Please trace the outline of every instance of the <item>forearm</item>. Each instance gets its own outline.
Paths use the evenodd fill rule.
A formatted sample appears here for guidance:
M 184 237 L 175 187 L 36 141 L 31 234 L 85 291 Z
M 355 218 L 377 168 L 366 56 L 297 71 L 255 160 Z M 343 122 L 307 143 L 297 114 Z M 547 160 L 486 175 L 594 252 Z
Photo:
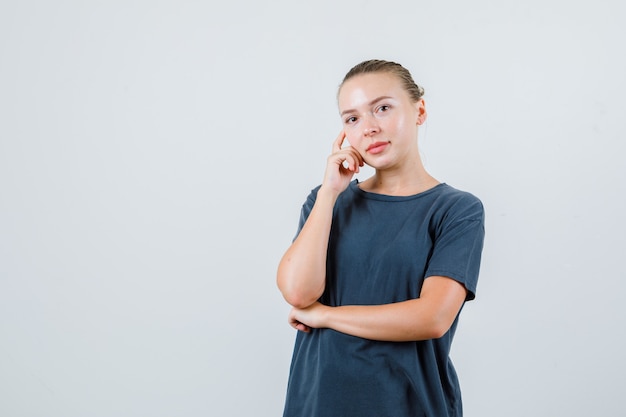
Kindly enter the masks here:
M 419 298 L 396 303 L 377 305 L 354 305 L 331 307 L 316 303 L 304 309 L 292 308 L 289 319 L 292 326 L 299 330 L 308 331 L 312 328 L 328 328 L 357 337 L 383 341 L 413 341 L 439 338 L 447 332 L 461 309 L 467 293 L 463 285 L 447 277 L 436 276 L 426 279 Z
M 416 299 L 390 304 L 367 306 L 358 305 L 329 308 L 325 311 L 326 325 L 324 326 L 346 334 L 368 339 L 394 342 L 424 340 L 442 337 L 449 328 L 451 324 L 431 312 L 425 304 L 424 300 Z
M 318 192 L 315 203 L 309 216 L 298 236 L 286 252 L 279 264 L 277 276 L 277 284 L 287 302 L 296 307 L 303 308 L 312 304 L 320 297 L 325 288 L 326 270 L 326 259 L 334 205 L 338 194 L 321 186 Z

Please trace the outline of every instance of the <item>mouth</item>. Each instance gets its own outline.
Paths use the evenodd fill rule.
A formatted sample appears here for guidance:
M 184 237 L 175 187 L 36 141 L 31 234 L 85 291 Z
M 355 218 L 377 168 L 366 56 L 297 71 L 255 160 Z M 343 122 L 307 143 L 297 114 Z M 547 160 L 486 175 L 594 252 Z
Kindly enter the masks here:
M 390 143 L 389 141 L 377 141 L 379 142 L 372 143 L 365 151 L 371 154 L 377 154 L 383 152 Z

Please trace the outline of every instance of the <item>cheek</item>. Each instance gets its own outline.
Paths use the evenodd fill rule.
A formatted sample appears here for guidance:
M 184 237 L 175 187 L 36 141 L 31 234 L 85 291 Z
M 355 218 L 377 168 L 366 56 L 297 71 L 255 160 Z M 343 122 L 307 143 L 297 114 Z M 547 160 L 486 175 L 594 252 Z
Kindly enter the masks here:
M 395 135 L 408 136 L 412 136 L 417 134 L 417 124 L 413 124 L 408 118 L 400 118 L 393 123 L 393 124 L 389 126 L 389 130 L 391 130 L 391 133 Z
M 392 126 L 395 130 L 402 130 L 406 129 L 406 123 L 407 121 L 405 117 L 398 117 L 395 121 Z
M 346 140 L 350 145 L 351 146 L 358 148 L 361 142 L 359 135 L 355 134 L 355 132 L 352 132 L 348 130 L 345 130 L 346 134 Z

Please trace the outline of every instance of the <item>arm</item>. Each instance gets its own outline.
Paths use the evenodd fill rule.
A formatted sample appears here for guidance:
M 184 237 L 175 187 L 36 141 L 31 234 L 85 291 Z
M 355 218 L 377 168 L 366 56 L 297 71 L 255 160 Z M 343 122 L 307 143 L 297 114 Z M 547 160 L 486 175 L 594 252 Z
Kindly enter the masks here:
M 412 341 L 439 338 L 447 332 L 461 309 L 467 294 L 465 287 L 453 279 L 440 276 L 426 278 L 419 298 L 397 303 L 379 305 L 331 307 L 316 303 L 305 309 L 292 308 L 289 318 L 290 324 L 296 329 L 307 332 L 312 328 L 328 328 L 357 337 L 383 341 Z
M 303 308 L 310 306 L 321 296 L 325 288 L 326 266 L 326 254 L 331 225 L 332 213 L 337 196 L 322 187 L 318 191 L 316 201 L 308 218 L 298 236 L 285 253 L 279 264 L 277 276 L 277 284 L 287 302 L 293 306 Z
M 341 132 L 333 144 L 333 152 L 328 158 L 326 171 L 323 183 L 318 191 L 316 200 L 309 216 L 297 237 L 284 255 L 279 264 L 277 275 L 277 284 L 286 301 L 294 307 L 303 308 L 310 306 L 321 296 L 325 288 L 326 272 L 326 258 L 334 205 L 340 193 L 346 189 L 354 173 L 359 171 L 359 167 L 363 165 L 363 160 L 356 150 L 350 147 L 342 149 L 341 146 L 345 138 L 345 133 Z

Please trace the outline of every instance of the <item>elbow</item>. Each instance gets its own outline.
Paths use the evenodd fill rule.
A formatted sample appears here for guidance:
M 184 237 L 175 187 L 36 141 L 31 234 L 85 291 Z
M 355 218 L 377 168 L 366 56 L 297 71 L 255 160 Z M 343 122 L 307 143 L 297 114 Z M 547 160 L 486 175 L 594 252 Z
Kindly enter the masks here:
M 315 303 L 321 296 L 325 287 L 325 280 L 320 281 L 308 275 L 302 276 L 301 268 L 294 267 L 286 255 L 281 261 L 278 268 L 276 281 L 279 289 L 287 303 L 296 308 L 303 309 Z
M 452 323 L 448 320 L 444 318 L 433 318 L 428 325 L 425 327 L 427 339 L 438 339 L 444 336 L 450 330 Z
M 303 309 L 310 306 L 318 300 L 321 294 L 311 293 L 307 293 L 297 289 L 292 286 L 280 286 L 279 283 L 279 288 L 286 302 L 292 306 L 299 309 Z
M 444 336 L 449 330 L 449 325 L 448 327 L 441 325 L 434 325 L 430 330 L 430 339 L 438 339 Z
M 277 285 L 283 297 L 287 303 L 296 308 L 303 309 L 315 303 L 322 295 L 323 289 L 315 291 L 311 290 L 307 291 L 301 288 L 301 286 L 294 284 L 294 280 L 287 277 L 279 272 L 277 279 Z
M 303 297 L 303 295 L 290 293 L 290 294 L 283 293 L 283 296 L 287 303 L 294 307 L 298 309 L 304 309 L 310 306 L 317 301 L 318 298 Z

